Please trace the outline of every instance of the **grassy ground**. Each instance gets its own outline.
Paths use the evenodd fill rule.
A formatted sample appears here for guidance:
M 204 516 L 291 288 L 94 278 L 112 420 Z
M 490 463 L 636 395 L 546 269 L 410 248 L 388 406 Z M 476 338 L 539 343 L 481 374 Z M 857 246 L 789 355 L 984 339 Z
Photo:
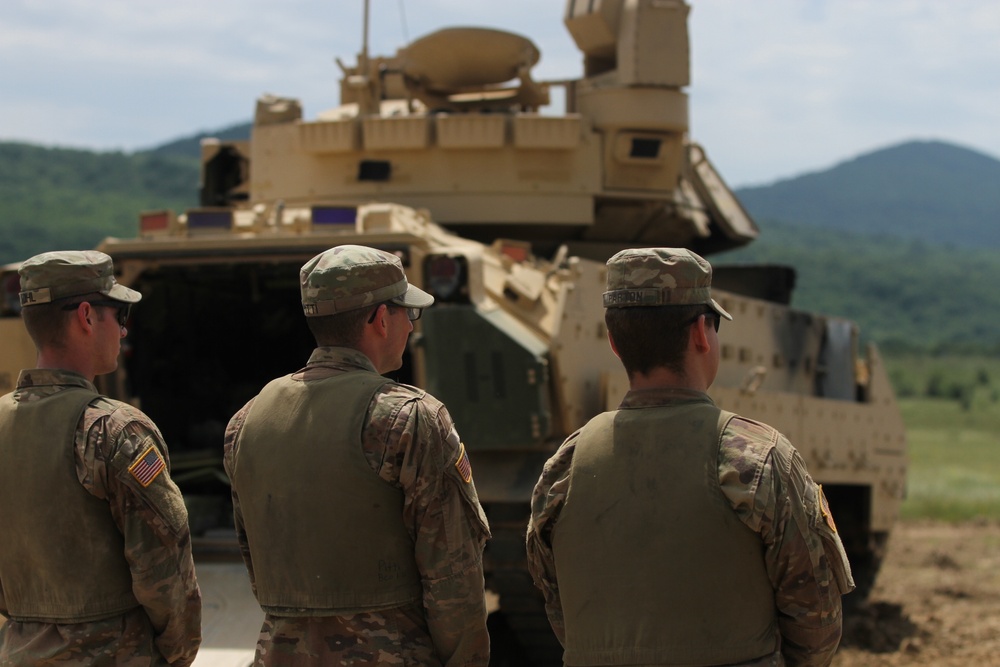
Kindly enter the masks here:
M 908 477 L 908 494 L 902 508 L 903 518 L 929 518 L 954 521 L 982 517 L 1000 520 L 1000 406 L 991 387 L 977 387 L 967 399 L 941 398 L 909 398 L 899 400 L 910 446 L 910 467 Z
M 898 397 L 907 432 L 910 450 L 907 499 L 902 508 L 903 518 L 926 518 L 954 521 L 978 518 L 1000 519 L 1000 358 L 986 355 L 918 356 L 886 357 L 887 367 Z

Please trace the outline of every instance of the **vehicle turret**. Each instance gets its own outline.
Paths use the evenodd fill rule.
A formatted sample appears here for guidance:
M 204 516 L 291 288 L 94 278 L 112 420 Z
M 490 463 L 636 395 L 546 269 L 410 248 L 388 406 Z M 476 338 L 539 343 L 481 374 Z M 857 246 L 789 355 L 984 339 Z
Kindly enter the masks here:
M 462 236 L 488 243 L 499 237 L 529 241 L 537 253 L 550 254 L 564 243 L 573 255 L 603 259 L 622 247 L 635 244 L 686 246 L 706 254 L 742 245 L 755 239 L 759 231 L 708 160 L 703 149 L 688 139 L 689 50 L 686 23 L 689 7 L 681 1 L 643 0 L 637 2 L 569 3 L 565 23 L 584 56 L 584 75 L 578 79 L 535 81 L 530 74 L 541 53 L 527 37 L 488 28 L 445 28 L 416 40 L 389 56 L 370 56 L 363 50 L 352 67 L 341 64 L 341 105 L 304 120 L 298 100 L 268 95 L 258 100 L 252 139 L 245 158 L 252 167 L 245 182 L 226 169 L 238 167 L 230 159 L 207 170 L 203 204 L 240 203 L 248 194 L 250 207 L 322 201 L 333 206 L 380 199 L 432 211 L 435 221 Z M 563 88 L 564 113 L 542 113 L 552 88 Z

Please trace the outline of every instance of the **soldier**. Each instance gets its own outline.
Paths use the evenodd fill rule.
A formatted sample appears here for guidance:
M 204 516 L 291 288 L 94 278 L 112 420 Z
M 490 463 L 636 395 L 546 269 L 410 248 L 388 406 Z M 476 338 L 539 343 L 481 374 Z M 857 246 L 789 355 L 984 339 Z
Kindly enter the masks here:
M 718 409 L 706 393 L 719 370 L 719 320 L 732 318 L 711 296 L 711 265 L 685 248 L 627 249 L 610 258 L 604 302 L 610 346 L 627 370 L 631 388 L 617 410 L 599 415 L 569 437 L 546 464 L 534 490 L 527 542 L 530 571 L 544 595 L 550 623 L 564 648 L 565 665 L 828 665 L 839 643 L 842 625 L 841 596 L 854 588 L 849 565 L 821 488 L 812 481 L 800 456 L 785 437 L 767 425 Z
M 490 530 L 477 498 L 468 457 L 445 406 L 424 391 L 383 378 L 380 374 L 399 369 L 412 325 L 434 298 L 407 282 L 399 257 L 363 246 L 343 245 L 321 253 L 301 267 L 301 296 L 307 322 L 318 344 L 304 369 L 271 382 L 229 421 L 225 444 L 225 467 L 231 479 L 237 533 L 255 595 L 266 614 L 256 653 L 256 665 L 360 665 L 487 666 L 489 659 L 482 554 Z
M 94 376 L 115 371 L 130 308 L 142 295 L 115 282 L 111 257 L 96 251 L 49 252 L 27 259 L 20 268 L 22 319 L 37 349 L 37 369 L 21 371 L 15 391 L 0 398 L 0 577 L 0 612 L 10 620 L 0 627 L 0 665 L 191 665 L 200 644 L 201 597 L 195 576 L 187 514 L 180 492 L 170 478 L 167 448 L 159 431 L 145 413 L 97 393 Z

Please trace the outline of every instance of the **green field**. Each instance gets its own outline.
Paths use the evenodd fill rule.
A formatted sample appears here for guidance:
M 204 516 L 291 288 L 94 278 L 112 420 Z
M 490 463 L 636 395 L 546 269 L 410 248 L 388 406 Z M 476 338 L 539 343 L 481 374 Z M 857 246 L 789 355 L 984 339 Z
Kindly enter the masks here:
M 907 432 L 910 451 L 907 498 L 902 508 L 903 518 L 927 518 L 955 521 L 977 518 L 1000 519 L 1000 360 L 989 358 L 954 357 L 942 358 L 923 357 L 888 360 L 888 365 L 900 398 L 900 405 Z

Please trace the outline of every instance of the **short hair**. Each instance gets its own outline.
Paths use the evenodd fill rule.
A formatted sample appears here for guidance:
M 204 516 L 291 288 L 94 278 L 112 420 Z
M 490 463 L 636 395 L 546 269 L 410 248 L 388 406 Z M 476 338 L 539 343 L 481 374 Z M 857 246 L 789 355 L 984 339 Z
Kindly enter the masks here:
M 306 317 L 306 322 L 318 345 L 325 346 L 356 347 L 361 338 L 364 326 L 379 306 L 384 305 L 391 309 L 404 308 L 387 300 L 372 306 L 331 315 Z
M 367 308 L 329 315 L 307 317 L 306 322 L 316 341 L 317 345 L 324 346 L 356 347 L 361 338 L 365 321 L 372 311 Z
M 712 312 L 703 304 L 692 305 L 608 308 L 605 312 L 605 322 L 621 361 L 630 378 L 637 373 L 647 375 L 655 368 L 664 367 L 680 375 L 685 373 L 684 362 L 690 334 L 689 326 L 700 314 Z
M 75 303 L 89 302 L 107 300 L 106 296 L 95 292 L 88 294 L 71 296 L 55 300 L 51 302 L 22 307 L 21 314 L 25 327 L 36 348 L 41 349 L 59 349 L 64 347 L 67 325 L 73 315 L 74 311 L 65 309 L 65 306 Z M 95 309 L 98 318 L 103 322 L 104 316 L 100 309 Z

